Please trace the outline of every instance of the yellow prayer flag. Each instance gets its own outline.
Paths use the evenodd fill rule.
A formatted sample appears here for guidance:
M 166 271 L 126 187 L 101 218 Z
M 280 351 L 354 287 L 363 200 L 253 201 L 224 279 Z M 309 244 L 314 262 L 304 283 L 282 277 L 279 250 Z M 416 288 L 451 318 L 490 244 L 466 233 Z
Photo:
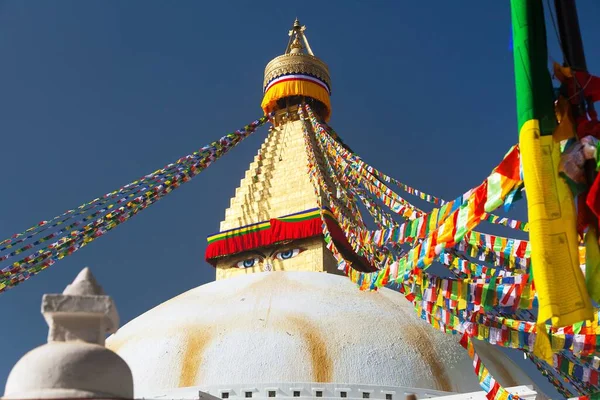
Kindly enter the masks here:
M 565 326 L 593 318 L 593 309 L 585 285 L 585 281 L 579 265 L 578 239 L 575 225 L 576 215 L 573 199 L 566 183 L 559 177 L 557 169 L 561 151 L 551 135 L 541 136 L 538 120 L 529 120 L 522 126 L 520 136 L 520 146 L 522 154 L 528 154 L 522 159 L 526 188 L 530 229 L 531 258 L 539 304 L 537 337 L 534 348 L 534 354 L 551 363 L 552 349 L 545 328 L 545 322 L 551 318 L 553 327 Z

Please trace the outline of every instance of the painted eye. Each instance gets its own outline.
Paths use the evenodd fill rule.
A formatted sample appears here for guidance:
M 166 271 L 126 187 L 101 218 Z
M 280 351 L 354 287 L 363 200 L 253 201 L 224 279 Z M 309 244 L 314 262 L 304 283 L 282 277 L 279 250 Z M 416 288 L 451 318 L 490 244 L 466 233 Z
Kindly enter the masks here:
M 279 252 L 276 254 L 276 258 L 280 260 L 285 260 L 290 259 L 298 255 L 301 251 L 300 249 L 296 248 L 297 249 L 292 249 L 286 250 Z
M 236 264 L 237 269 L 238 268 L 242 268 L 242 269 L 246 268 L 250 268 L 256 265 L 260 262 L 260 259 L 258 258 L 251 258 L 240 261 Z

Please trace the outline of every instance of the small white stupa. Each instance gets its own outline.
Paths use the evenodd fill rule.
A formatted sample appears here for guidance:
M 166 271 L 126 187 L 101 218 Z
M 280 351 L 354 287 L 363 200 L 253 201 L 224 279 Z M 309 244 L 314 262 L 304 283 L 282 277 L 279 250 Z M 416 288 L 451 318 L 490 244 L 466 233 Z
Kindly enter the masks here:
M 105 294 L 88 268 L 84 268 L 62 294 L 45 294 L 42 300 L 42 313 L 49 327 L 48 342 L 24 355 L 13 368 L 8 378 L 3 399 L 21 399 L 96 398 L 129 399 L 133 398 L 133 380 L 131 371 L 125 361 L 115 353 L 104 346 L 106 335 L 116 332 L 119 324 L 119 317 L 113 300 Z

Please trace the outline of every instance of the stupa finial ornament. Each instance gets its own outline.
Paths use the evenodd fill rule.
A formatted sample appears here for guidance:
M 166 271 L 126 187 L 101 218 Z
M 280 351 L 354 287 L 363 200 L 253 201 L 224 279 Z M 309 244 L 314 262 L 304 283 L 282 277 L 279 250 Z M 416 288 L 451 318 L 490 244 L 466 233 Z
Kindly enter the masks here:
M 303 46 L 298 37 L 296 37 L 293 41 L 290 47 L 291 48 L 290 53 L 298 53 L 302 51 L 303 47 Z
M 318 102 L 322 107 L 312 107 L 319 110 L 318 114 L 324 119 L 328 121 L 331 111 L 330 97 L 331 91 L 331 81 L 328 67 L 323 61 L 314 55 L 305 33 L 306 27 L 300 24 L 299 20 L 296 18 L 291 30 L 288 32 L 289 40 L 284 54 L 273 59 L 266 65 L 263 86 L 264 96 L 261 105 L 266 115 L 281 108 L 283 98 L 299 104 L 301 98 L 309 98 Z
M 86 296 L 84 295 L 92 296 L 96 295 L 98 296 L 105 295 L 105 294 L 102 288 L 97 282 L 91 271 L 88 267 L 85 267 L 77 276 L 73 282 L 67 286 L 63 292 L 63 295 L 77 295 Z
M 289 31 L 288 35 L 290 38 L 288 45 L 286 49 L 285 54 L 294 54 L 301 53 L 303 48 L 307 49 L 309 55 L 314 56 L 314 54 L 311 49 L 306 36 L 303 32 L 306 30 L 306 26 L 301 25 L 297 17 L 293 25 L 292 30 Z

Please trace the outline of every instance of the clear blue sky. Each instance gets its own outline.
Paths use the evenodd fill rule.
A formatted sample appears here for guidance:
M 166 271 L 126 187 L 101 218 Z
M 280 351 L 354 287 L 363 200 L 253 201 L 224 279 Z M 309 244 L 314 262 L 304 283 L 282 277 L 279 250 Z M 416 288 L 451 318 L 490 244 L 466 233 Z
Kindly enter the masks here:
M 260 116 L 261 87 L 265 63 L 285 50 L 287 32 L 296 16 L 308 27 L 307 34 L 314 52 L 330 65 L 333 85 L 333 126 L 362 157 L 396 178 L 438 196 L 452 198 L 481 181 L 517 139 L 508 1 L 299 1 L 223 2 L 184 1 L 59 1 L 0 1 L 0 168 L 2 176 L 0 240 L 112 190 L 181 157 Z M 0 295 L 1 388 L 13 364 L 27 351 L 44 342 L 48 330 L 39 311 L 42 294 L 61 292 L 83 266 L 88 266 L 117 304 L 123 323 L 173 296 L 214 279 L 214 270 L 202 260 L 207 235 L 217 231 L 228 202 L 265 134 L 263 129 L 193 180 L 117 229 L 13 290 Z M 600 56 L 592 44 L 600 35 L 600 4 L 595 0 L 579 0 L 578 4 L 590 71 L 600 73 Z M 549 35 L 551 57 L 561 60 L 554 35 Z M 524 217 L 522 206 L 511 215 Z

